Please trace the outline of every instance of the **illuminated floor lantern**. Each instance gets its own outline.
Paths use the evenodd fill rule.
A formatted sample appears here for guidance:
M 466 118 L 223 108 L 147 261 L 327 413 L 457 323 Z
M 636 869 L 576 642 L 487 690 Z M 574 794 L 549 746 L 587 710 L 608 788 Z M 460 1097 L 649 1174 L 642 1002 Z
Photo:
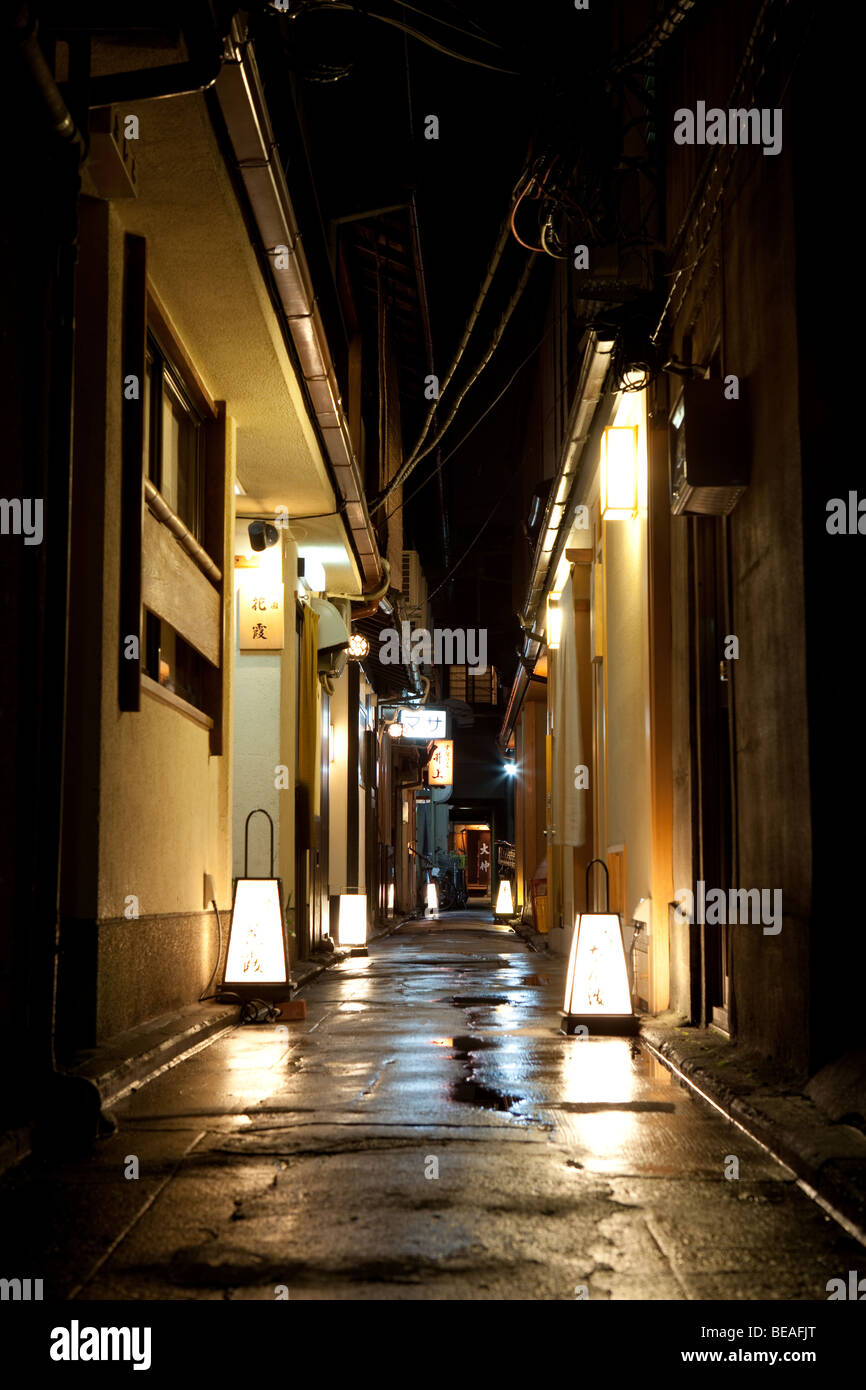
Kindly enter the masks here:
M 351 948 L 353 955 L 366 954 L 367 926 L 367 899 L 366 894 L 346 892 L 339 896 L 339 946 Z
M 274 826 L 270 815 L 260 807 L 247 815 L 245 826 L 245 846 L 244 875 L 236 880 L 223 986 L 236 992 L 250 991 L 259 994 L 276 990 L 285 995 L 291 985 L 288 972 L 288 957 L 282 910 L 281 881 L 273 876 L 274 844 Z M 270 876 L 257 878 L 248 876 L 248 827 L 252 816 L 259 813 L 266 815 L 270 826 Z
M 439 908 L 438 891 L 435 881 L 431 880 L 426 884 L 426 900 L 427 910 L 435 917 L 438 913 Z
M 494 914 L 495 918 L 514 916 L 514 900 L 511 880 L 503 877 L 499 881 L 496 904 Z
M 394 914 L 395 906 L 395 886 L 393 882 L 388 884 L 387 895 L 387 912 L 390 917 Z
M 588 905 L 590 872 L 594 864 L 600 864 L 606 874 L 606 910 L 602 912 L 585 912 L 578 914 L 573 932 L 568 965 L 561 1031 L 568 1035 L 584 1029 L 591 1033 L 629 1035 L 638 1032 L 638 1018 L 633 1014 L 619 914 L 609 912 L 609 877 L 607 867 L 602 860 L 596 859 L 589 862 L 586 871 L 586 899 Z

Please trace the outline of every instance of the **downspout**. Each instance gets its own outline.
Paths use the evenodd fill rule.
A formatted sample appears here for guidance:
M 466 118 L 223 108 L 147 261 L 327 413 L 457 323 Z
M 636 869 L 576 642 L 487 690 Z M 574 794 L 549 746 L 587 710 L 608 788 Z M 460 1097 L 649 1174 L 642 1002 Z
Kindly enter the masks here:
M 557 566 L 569 534 L 574 507 L 586 486 L 587 446 L 598 425 L 610 367 L 613 339 L 609 336 L 602 337 L 596 330 L 589 330 L 586 336 L 581 371 L 558 469 L 550 491 L 534 554 L 523 608 L 518 616 L 524 636 L 518 667 L 497 741 L 501 751 L 505 752 L 527 691 L 532 671 L 544 645 L 544 640 L 538 629 L 538 615 L 555 576 Z
M 386 577 L 366 502 L 360 468 L 354 452 L 332 358 L 277 147 L 252 46 L 235 17 L 226 47 L 225 63 L 214 90 L 236 160 L 237 170 L 246 192 L 262 245 L 270 266 L 272 281 L 300 366 L 342 511 L 363 576 L 363 596 L 381 589 Z

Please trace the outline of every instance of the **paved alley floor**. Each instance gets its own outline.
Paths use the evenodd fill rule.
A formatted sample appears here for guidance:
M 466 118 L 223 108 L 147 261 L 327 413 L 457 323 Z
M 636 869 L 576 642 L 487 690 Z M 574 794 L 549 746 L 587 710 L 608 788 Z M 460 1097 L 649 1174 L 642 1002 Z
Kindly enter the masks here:
M 794 1177 L 630 1040 L 565 1038 L 559 1033 L 562 961 L 531 952 L 513 933 L 465 913 L 431 923 L 411 923 L 306 986 L 307 1019 L 284 1027 L 239 1027 L 116 1105 L 119 1132 L 74 1168 L 19 1170 L 0 1193 L 0 1218 L 8 1235 L 16 1225 L 29 1250 L 27 1273 L 45 1277 L 46 1298 L 272 1300 L 281 1285 L 292 1300 L 418 1299 L 827 1300 L 826 1282 L 863 1265 L 863 1250 L 802 1193 Z

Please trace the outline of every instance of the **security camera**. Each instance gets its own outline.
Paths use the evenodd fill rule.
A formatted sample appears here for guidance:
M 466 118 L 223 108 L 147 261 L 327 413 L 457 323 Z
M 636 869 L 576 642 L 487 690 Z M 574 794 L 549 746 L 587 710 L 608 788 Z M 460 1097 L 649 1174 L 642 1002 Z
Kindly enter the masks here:
M 276 544 L 278 540 L 278 532 L 275 526 L 262 520 L 257 520 L 250 523 L 248 529 L 251 547 L 253 551 L 260 552 Z

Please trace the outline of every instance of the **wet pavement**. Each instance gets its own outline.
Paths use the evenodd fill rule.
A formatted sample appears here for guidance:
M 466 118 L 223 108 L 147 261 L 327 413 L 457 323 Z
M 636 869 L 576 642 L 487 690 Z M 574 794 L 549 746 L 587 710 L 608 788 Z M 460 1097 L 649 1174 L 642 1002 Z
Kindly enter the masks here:
M 45 1280 L 46 1299 L 378 1299 L 827 1300 L 826 1282 L 862 1265 L 863 1250 L 804 1194 L 792 1175 L 726 1119 L 705 1105 L 632 1039 L 563 1037 L 559 1032 L 562 960 L 533 952 L 509 930 L 465 913 L 406 926 L 306 986 L 307 1020 L 278 1027 L 239 1027 L 120 1102 L 113 1111 L 120 1129 L 84 1163 L 60 1169 L 25 1167 L 6 1178 L 0 1197 L 7 1265 Z

